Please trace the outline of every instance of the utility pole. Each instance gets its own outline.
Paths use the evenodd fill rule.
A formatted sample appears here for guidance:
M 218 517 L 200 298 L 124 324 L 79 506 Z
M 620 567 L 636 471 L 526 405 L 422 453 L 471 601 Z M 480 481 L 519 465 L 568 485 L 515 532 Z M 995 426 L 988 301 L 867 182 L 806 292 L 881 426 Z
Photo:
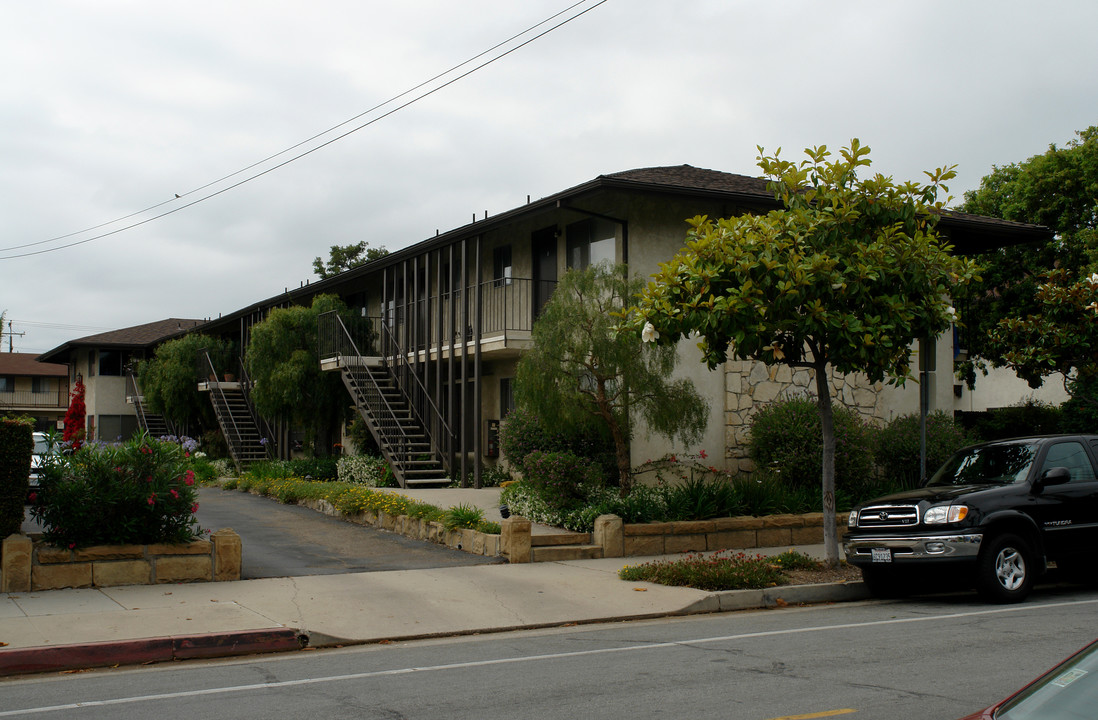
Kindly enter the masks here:
M 25 336 L 25 332 L 14 333 L 12 329 L 12 321 L 8 320 L 8 328 L 5 332 L 1 323 L 0 326 L 0 342 L 2 342 L 2 337 L 6 334 L 9 339 L 9 353 L 13 353 L 13 335 Z

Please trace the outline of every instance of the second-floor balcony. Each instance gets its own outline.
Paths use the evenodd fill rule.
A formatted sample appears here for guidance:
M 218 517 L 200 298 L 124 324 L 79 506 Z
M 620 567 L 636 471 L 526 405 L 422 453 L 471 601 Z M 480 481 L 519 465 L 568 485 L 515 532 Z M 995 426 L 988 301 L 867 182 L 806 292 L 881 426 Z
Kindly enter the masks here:
M 479 349 L 483 356 L 515 356 L 532 347 L 532 327 L 543 298 L 551 292 L 553 284 L 522 278 L 508 278 L 483 282 L 466 293 L 459 292 L 412 299 L 398 299 L 385 303 L 384 315 L 356 318 L 344 325 L 361 358 L 383 358 L 402 351 L 411 359 L 444 359 L 453 355 L 471 355 Z M 336 355 L 334 339 L 327 337 L 334 329 L 326 329 L 322 319 L 320 344 L 322 358 Z
M 0 411 L 12 410 L 47 409 L 45 408 L 63 409 L 68 407 L 69 395 L 67 384 L 57 388 L 38 392 L 27 390 L 22 390 L 10 392 L 0 392 Z

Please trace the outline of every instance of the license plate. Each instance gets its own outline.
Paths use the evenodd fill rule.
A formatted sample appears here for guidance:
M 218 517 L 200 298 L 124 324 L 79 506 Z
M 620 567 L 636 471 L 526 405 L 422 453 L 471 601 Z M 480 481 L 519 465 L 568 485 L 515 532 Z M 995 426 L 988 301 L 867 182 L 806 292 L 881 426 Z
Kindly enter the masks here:
M 871 561 L 874 563 L 892 563 L 892 556 L 890 548 L 871 548 Z

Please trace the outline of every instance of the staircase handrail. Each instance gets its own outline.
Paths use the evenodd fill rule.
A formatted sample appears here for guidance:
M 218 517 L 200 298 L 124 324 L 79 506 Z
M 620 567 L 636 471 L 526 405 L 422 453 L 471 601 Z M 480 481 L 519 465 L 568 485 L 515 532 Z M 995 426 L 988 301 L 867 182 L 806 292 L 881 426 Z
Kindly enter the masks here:
M 323 343 L 319 349 L 322 358 L 331 357 L 332 352 L 341 357 L 363 357 L 354 339 L 336 310 L 320 314 L 318 321 L 320 325 L 320 342 Z M 390 416 L 395 416 L 396 412 L 388 401 L 373 375 L 369 373 L 364 373 L 371 384 L 375 395 L 383 404 Z M 398 382 L 397 384 L 403 394 L 408 401 L 410 412 L 414 412 L 434 446 L 438 447 L 429 427 L 422 420 L 404 388 Z M 398 423 L 395 427 L 406 442 L 410 439 L 404 428 Z M 438 417 L 445 431 L 449 434 L 449 427 L 438 412 Z M 449 463 L 444 461 L 444 465 L 449 471 Z M 336 332 L 336 325 L 341 332 Z
M 228 408 L 228 401 L 220 382 L 217 381 L 218 375 L 209 353 L 206 349 L 199 350 L 200 360 L 204 357 L 209 370 L 209 374 L 215 381 L 210 383 L 210 391 L 215 392 L 220 396 L 221 402 L 221 407 Z M 236 441 L 239 442 L 242 438 L 242 434 L 231 412 L 228 415 Z M 230 452 L 234 452 L 234 443 L 226 439 Z
M 387 338 L 383 346 L 392 348 L 386 355 L 386 361 L 395 362 L 403 371 L 402 376 L 412 378 L 421 396 L 425 399 L 432 418 L 437 422 L 447 438 L 451 436 L 450 427 L 420 378 L 414 371 L 408 360 L 407 355 L 393 334 L 391 328 L 383 321 L 380 325 Z M 447 471 L 451 470 L 447 453 L 441 452 L 441 446 L 431 429 L 433 426 L 427 423 L 420 412 L 418 405 L 402 383 L 396 383 L 408 403 L 410 409 L 414 413 L 430 439 L 433 446 L 439 449 L 438 454 L 443 457 L 443 463 Z
M 240 380 L 242 393 L 247 407 L 256 426 L 265 442 L 263 444 L 269 459 L 274 453 L 275 434 L 267 421 L 257 411 L 251 398 L 251 390 L 253 386 L 245 366 L 244 360 L 241 356 L 238 360 L 238 376 Z
M 144 430 L 148 431 L 148 419 L 144 404 L 144 397 L 138 382 L 137 374 L 131 370 L 127 370 L 128 379 L 132 384 L 134 390 L 133 401 L 134 406 L 139 417 L 139 424 Z M 174 424 L 166 415 L 162 415 L 163 419 L 169 435 L 176 435 Z

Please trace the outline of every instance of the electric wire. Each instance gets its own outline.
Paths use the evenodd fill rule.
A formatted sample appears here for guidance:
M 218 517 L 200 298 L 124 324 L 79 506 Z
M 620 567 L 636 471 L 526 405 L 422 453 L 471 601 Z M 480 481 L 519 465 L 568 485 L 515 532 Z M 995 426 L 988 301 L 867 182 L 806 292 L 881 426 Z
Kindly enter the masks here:
M 1 260 L 39 255 L 73 247 L 117 234 L 138 227 L 188 208 L 227 192 L 311 154 L 385 118 L 455 83 L 509 55 L 582 16 L 609 0 L 599 0 L 595 4 L 565 19 L 520 43 L 437 86 L 393 108 L 378 116 L 316 146 L 233 184 L 175 208 L 134 223 L 84 239 L 36 251 L 0 256 Z M 149 212 L 187 196 L 196 194 L 264 164 L 329 134 L 426 86 L 485 56 L 582 5 L 590 0 L 579 1 L 482 52 L 351 118 L 292 146 L 218 179 L 164 201 L 116 219 L 78 231 L 31 243 L 0 248 L 0 253 L 59 241 L 118 223 Z

